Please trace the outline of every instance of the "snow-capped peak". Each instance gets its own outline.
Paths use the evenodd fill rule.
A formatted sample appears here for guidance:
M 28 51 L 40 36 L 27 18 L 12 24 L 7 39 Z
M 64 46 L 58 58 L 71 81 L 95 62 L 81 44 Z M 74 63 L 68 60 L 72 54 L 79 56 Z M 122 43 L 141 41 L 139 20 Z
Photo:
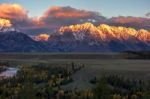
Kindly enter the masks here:
M 0 18 L 0 32 L 6 32 L 15 31 L 19 31 L 13 27 L 11 21 L 7 19 L 4 19 Z
M 19 32 L 19 30 L 18 30 L 13 27 L 0 27 L 0 32 L 10 32 L 15 31 Z
M 80 24 L 68 26 L 62 27 L 59 29 L 59 33 L 62 35 L 67 32 L 72 33 L 75 37 L 78 40 L 82 40 L 88 36 L 91 36 L 93 38 L 105 41 L 109 41 L 113 39 L 116 39 L 121 41 L 124 40 L 128 40 L 132 38 L 134 38 L 144 42 L 149 42 L 150 40 L 150 32 L 146 30 L 142 29 L 138 30 L 136 30 L 133 28 L 128 28 L 120 26 L 119 27 L 106 25 L 107 24 L 102 24 L 98 26 L 95 26 L 91 23 L 83 23 L 85 24 Z

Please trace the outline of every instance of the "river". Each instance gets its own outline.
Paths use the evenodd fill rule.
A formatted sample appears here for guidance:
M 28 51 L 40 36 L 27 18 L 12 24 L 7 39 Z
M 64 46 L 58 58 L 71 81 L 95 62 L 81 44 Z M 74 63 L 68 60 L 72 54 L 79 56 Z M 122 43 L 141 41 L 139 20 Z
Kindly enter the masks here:
M 19 69 L 20 68 L 14 67 L 8 67 L 6 70 L 0 73 L 0 79 L 3 78 L 9 78 L 14 77 L 17 73 Z

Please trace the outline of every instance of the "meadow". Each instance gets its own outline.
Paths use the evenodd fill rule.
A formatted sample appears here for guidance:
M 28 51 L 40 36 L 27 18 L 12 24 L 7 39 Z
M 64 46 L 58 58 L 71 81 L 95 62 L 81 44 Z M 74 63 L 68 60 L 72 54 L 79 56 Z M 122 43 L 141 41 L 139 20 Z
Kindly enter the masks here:
M 38 97 L 46 99 L 60 97 L 57 99 L 70 99 L 73 95 L 74 99 L 78 98 L 81 99 L 138 99 L 150 99 L 144 97 L 149 97 L 148 89 L 146 89 L 149 84 L 150 78 L 150 63 L 149 59 L 140 58 L 130 58 L 138 55 L 123 53 L 10 53 L 0 53 L 0 62 L 1 66 L 14 67 L 20 68 L 20 69 L 15 77 L 9 79 L 0 81 L 1 85 L 0 93 L 0 97 L 3 98 L 5 97 L 14 99 L 18 98 L 22 99 L 24 91 L 33 91 L 32 95 L 23 99 L 28 99 L 28 98 L 33 97 L 37 98 Z M 25 89 L 24 86 L 29 86 L 33 89 Z M 94 90 L 102 91 L 103 94 L 99 93 Z M 103 95 L 111 96 L 109 97 L 104 98 Z M 105 89 L 101 89 L 103 85 L 105 85 Z M 13 91 L 7 91 L 10 87 Z M 8 81 L 13 82 L 10 86 Z M 16 93 L 13 93 L 14 90 L 17 90 L 19 88 Z M 2 88 L 6 87 L 5 92 Z M 133 85 L 136 81 L 137 85 Z M 26 92 L 26 95 L 31 93 Z M 49 90 L 47 93 L 44 91 Z M 103 83 L 103 79 L 101 78 L 105 78 Z M 142 86 L 140 82 L 143 82 Z M 126 84 L 130 83 L 130 85 Z M 35 92 L 34 94 L 34 90 L 36 90 Z M 45 88 L 48 87 L 49 89 Z

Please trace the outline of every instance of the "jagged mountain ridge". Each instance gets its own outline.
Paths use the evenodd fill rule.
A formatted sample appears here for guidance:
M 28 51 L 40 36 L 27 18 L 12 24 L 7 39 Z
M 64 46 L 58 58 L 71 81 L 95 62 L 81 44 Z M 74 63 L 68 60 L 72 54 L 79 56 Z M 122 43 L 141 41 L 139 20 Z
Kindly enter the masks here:
M 132 28 L 121 27 L 121 26 L 119 27 L 111 26 L 104 24 L 102 24 L 98 26 L 97 27 L 90 23 L 85 23 L 80 25 L 78 24 L 79 25 L 74 25 L 62 27 L 59 29 L 59 33 L 62 34 L 68 32 L 72 32 L 76 39 L 81 40 L 83 39 L 83 35 L 88 33 L 95 37 L 96 38 L 98 38 L 104 41 L 111 40 L 111 38 L 113 39 L 117 39 L 122 41 L 123 40 L 127 40 L 131 38 L 132 37 L 133 37 L 141 41 L 146 42 L 150 42 L 150 32 L 146 30 L 142 29 L 138 30 L 136 30 Z M 77 37 L 81 37 L 81 39 L 79 38 Z
M 52 35 L 50 35 L 49 41 L 52 49 L 63 51 L 117 51 L 136 50 L 150 50 L 150 32 L 144 29 L 136 30 L 132 28 L 110 26 L 105 24 L 101 24 L 100 26 L 94 26 L 93 24 L 89 23 L 85 23 L 83 24 L 71 25 L 69 26 L 61 27 L 57 32 Z
M 23 33 L 15 31 L 6 31 L 4 32 L 0 32 L 0 52 L 43 52 L 48 51 L 46 46 L 42 43 L 41 42 L 37 42 L 32 39 L 27 35 Z
M 127 51 L 150 51 L 150 32 L 146 30 L 142 29 L 140 30 L 136 30 L 132 28 L 120 27 L 110 26 L 103 24 L 99 26 L 94 26 L 93 24 L 89 23 L 85 23 L 83 24 L 73 25 L 69 26 L 61 27 L 57 32 L 50 35 L 46 34 L 38 36 L 38 40 L 33 37 L 32 38 L 26 34 L 20 32 L 10 28 L 11 29 L 3 28 L 0 32 L 0 52 L 91 52 L 110 51 L 114 52 Z

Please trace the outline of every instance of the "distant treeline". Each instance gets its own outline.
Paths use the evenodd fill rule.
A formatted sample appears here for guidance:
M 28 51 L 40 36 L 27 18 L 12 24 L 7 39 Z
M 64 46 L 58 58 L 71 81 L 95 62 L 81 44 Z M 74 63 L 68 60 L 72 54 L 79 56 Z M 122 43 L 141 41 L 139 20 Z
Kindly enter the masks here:
M 150 59 L 150 51 L 126 51 L 122 53 L 125 54 L 126 54 L 126 58 L 129 59 Z

